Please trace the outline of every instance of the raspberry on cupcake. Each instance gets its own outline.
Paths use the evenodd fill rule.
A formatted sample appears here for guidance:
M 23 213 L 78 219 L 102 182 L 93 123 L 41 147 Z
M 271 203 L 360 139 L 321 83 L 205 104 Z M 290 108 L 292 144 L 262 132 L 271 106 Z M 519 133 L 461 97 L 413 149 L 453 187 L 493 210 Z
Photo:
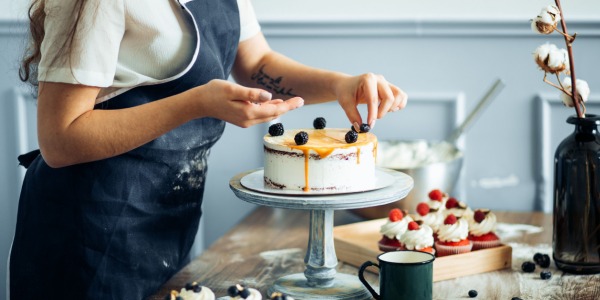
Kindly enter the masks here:
M 465 218 L 467 221 L 471 219 L 473 215 L 473 212 L 464 202 L 460 201 L 453 197 L 450 197 L 447 201 L 445 205 L 445 209 L 443 212 L 444 218 L 451 214 L 452 214 L 457 218 Z
M 435 255 L 435 251 L 433 248 L 434 243 L 433 234 L 433 230 L 428 225 L 424 224 L 420 224 L 417 222 L 413 221 L 408 224 L 407 229 L 408 229 L 402 236 L 400 240 L 401 244 L 402 250 L 414 250 L 431 253 Z
M 438 189 L 433 189 L 435 190 L 431 190 L 428 194 L 428 201 L 425 201 L 429 206 L 432 209 L 439 211 L 443 211 L 445 208 L 446 202 L 449 198 L 448 194 Z
M 429 226 L 433 231 L 434 239 L 437 239 L 437 232 L 444 219 L 443 214 L 438 210 L 431 207 L 426 202 L 422 202 L 417 205 L 416 209 L 417 213 L 414 218 L 417 221 L 421 221 L 425 224 Z
M 402 235 L 406 232 L 409 222 L 414 221 L 411 217 L 407 215 L 401 210 L 397 208 L 393 208 L 389 213 L 387 222 L 380 227 L 380 233 L 383 235 L 381 240 L 378 243 L 379 249 L 384 252 L 393 251 L 397 250 L 401 248 L 400 239 Z
M 453 214 L 449 214 L 445 219 L 443 224 L 440 227 L 438 231 L 438 241 L 434 243 L 438 256 L 444 256 L 456 254 L 466 253 L 471 251 L 473 244 L 468 238 L 468 221 L 464 218 L 457 218 Z
M 468 239 L 472 241 L 473 245 L 473 250 L 483 249 L 495 247 L 500 245 L 500 238 L 495 234 L 496 222 L 496 216 L 488 209 L 480 209 L 475 211 L 473 219 L 469 219 L 469 234 Z

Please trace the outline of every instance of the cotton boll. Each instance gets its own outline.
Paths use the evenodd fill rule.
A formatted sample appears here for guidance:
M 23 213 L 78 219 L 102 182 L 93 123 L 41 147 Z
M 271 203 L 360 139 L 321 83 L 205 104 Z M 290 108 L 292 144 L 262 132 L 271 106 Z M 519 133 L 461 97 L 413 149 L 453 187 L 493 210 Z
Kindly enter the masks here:
M 590 92 L 589 84 L 585 81 L 580 79 L 576 79 L 576 85 L 577 93 L 585 103 L 588 100 Z M 565 106 L 572 107 L 574 106 L 572 98 L 564 92 L 561 92 L 560 97 L 563 102 Z M 563 80 L 562 85 L 567 91 L 571 91 L 572 87 L 572 82 L 570 77 L 565 77 Z
M 532 20 L 531 25 L 533 31 L 542 34 L 549 34 L 553 32 L 561 18 L 560 13 L 557 7 L 553 5 L 549 5 L 541 10 L 540 14 Z
M 553 23 L 555 24 L 561 20 L 560 11 L 556 5 L 548 5 L 547 7 L 542 10 L 546 12 L 545 13 L 551 16 L 552 16 Z
M 557 73 L 564 72 L 568 73 L 569 66 L 568 53 L 566 50 L 557 48 L 554 44 L 547 43 L 540 46 L 534 51 L 534 59 L 540 68 L 546 72 L 553 74 Z

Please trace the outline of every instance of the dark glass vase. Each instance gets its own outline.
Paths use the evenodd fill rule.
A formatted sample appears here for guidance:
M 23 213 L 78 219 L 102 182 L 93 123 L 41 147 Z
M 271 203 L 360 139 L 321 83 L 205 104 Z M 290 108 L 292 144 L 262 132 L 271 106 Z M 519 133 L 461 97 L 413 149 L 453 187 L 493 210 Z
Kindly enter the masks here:
M 553 242 L 553 257 L 557 267 L 566 272 L 580 274 L 587 274 L 600 273 L 600 135 L 598 131 L 598 125 L 600 125 L 600 115 L 588 115 L 584 118 L 568 117 L 567 122 L 576 126 L 574 132 L 563 140 L 558 147 L 555 154 Z

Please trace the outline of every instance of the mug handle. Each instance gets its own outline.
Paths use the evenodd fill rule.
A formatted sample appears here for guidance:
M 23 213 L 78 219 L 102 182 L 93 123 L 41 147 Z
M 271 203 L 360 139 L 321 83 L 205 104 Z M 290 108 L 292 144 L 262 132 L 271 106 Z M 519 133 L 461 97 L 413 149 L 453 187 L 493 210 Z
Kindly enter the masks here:
M 359 269 L 358 274 L 359 279 L 361 282 L 367 289 L 372 295 L 375 299 L 379 300 L 381 298 L 364 278 L 364 272 L 368 266 L 374 266 L 378 268 L 379 270 L 379 265 L 370 261 L 366 261 L 368 262 L 363 263 Z

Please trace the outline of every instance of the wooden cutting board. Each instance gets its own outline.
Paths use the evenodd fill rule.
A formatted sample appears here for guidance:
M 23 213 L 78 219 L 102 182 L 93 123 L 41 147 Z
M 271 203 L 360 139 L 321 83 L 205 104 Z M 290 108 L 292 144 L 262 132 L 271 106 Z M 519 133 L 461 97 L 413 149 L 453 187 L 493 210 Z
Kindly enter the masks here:
M 371 261 L 377 263 L 377 256 L 383 252 L 378 249 L 378 242 L 381 238 L 379 231 L 380 227 L 386 222 L 386 218 L 373 220 L 334 227 L 334 241 L 337 257 L 339 260 L 354 266 L 359 267 L 366 261 Z M 442 257 L 438 257 L 434 260 L 433 281 L 440 281 L 470 275 L 509 268 L 511 267 L 512 255 L 512 247 L 505 245 L 493 248 L 474 251 L 467 253 Z M 367 271 L 376 272 L 376 268 L 368 268 Z

